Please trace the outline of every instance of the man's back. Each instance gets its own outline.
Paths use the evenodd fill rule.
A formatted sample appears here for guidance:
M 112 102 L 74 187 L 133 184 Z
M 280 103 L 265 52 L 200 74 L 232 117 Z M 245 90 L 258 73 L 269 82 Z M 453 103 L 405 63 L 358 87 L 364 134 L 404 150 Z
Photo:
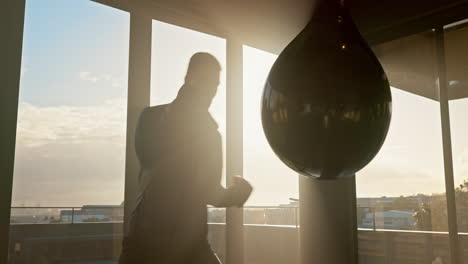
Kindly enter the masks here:
M 181 256 L 187 251 L 195 250 L 201 244 L 206 244 L 207 227 L 207 195 L 211 186 L 218 183 L 212 181 L 218 178 L 211 175 L 221 174 L 222 163 L 220 135 L 217 131 L 217 125 L 208 113 L 194 113 L 174 103 L 145 109 L 140 118 L 136 133 L 136 152 L 141 164 L 139 202 L 132 216 L 129 236 L 137 238 L 139 247 L 147 248 L 152 252 L 164 255 L 170 251 L 175 251 Z

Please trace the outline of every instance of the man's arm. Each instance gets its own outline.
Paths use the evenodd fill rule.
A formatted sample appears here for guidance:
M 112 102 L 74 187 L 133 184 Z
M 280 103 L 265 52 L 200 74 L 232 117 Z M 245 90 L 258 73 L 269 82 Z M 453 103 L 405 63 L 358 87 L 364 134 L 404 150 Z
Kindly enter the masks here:
M 240 177 L 235 177 L 233 180 L 233 185 L 228 188 L 224 188 L 221 184 L 222 166 L 223 168 L 222 155 L 222 150 L 221 137 L 217 133 L 215 145 L 207 148 L 208 152 L 205 157 L 209 159 L 208 163 L 209 167 L 206 171 L 209 181 L 208 200 L 208 204 L 218 207 L 227 207 L 236 206 L 241 207 L 249 197 L 252 191 L 252 187 L 247 181 Z
M 236 176 L 234 185 L 229 188 L 225 188 L 219 184 L 212 192 L 212 197 L 209 198 L 208 203 L 216 207 L 229 207 L 234 206 L 241 207 L 247 200 L 252 192 L 252 188 L 250 184 L 244 179 L 240 177 Z

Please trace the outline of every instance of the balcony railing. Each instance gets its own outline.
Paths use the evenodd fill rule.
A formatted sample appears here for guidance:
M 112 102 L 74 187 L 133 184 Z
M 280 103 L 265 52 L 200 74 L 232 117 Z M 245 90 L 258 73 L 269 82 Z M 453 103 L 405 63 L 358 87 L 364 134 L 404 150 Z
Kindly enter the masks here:
M 122 206 L 83 206 L 81 207 L 11 207 L 11 211 L 10 224 L 65 224 L 106 222 L 104 223 L 115 222 L 123 222 L 124 210 Z
M 119 206 L 85 206 L 81 207 L 12 207 L 11 245 L 12 263 L 34 263 L 39 255 L 48 257 L 51 261 L 66 257 L 73 260 L 92 259 L 116 259 L 120 251 L 123 227 L 123 208 Z M 448 232 L 390 229 L 397 224 L 384 224 L 385 215 L 383 211 L 372 210 L 368 207 L 360 208 L 361 228 L 358 229 L 360 264 L 373 263 L 430 263 L 437 258 L 443 259 L 444 263 L 449 263 L 449 255 Z M 278 206 L 253 206 L 244 208 L 246 263 L 269 263 L 298 263 L 299 255 L 299 208 Z M 209 208 L 209 239 L 215 251 L 222 258 L 225 254 L 225 208 Z M 460 233 L 459 237 L 462 245 L 468 243 L 468 233 Z M 463 248 L 462 253 L 464 258 L 468 258 L 468 248 Z M 78 244 L 83 250 L 74 250 Z
M 124 216 L 124 210 L 122 206 L 96 206 L 71 207 L 12 207 L 10 222 L 12 224 L 63 224 L 123 222 Z M 358 227 L 362 230 L 386 231 L 393 230 L 432 230 L 431 226 L 423 228 L 417 226 L 411 209 L 396 210 L 386 209 L 377 209 L 370 207 L 358 207 Z M 263 225 L 293 227 L 299 227 L 299 208 L 296 206 L 244 206 L 244 225 Z M 221 224 L 226 223 L 226 216 L 224 208 L 220 208 L 208 207 L 208 222 L 211 224 Z M 446 234 L 448 232 L 434 232 Z

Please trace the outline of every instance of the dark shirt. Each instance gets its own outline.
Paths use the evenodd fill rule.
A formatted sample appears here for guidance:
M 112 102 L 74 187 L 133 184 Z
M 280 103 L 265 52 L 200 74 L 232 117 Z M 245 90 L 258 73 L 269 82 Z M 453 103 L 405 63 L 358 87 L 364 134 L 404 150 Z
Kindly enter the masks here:
M 146 108 L 142 113 L 137 126 L 135 142 L 136 152 L 141 165 L 141 170 L 139 175 L 140 183 L 140 191 L 137 204 L 130 221 L 130 230 L 128 236 L 133 246 L 155 255 L 187 255 L 203 246 L 207 245 L 207 205 L 229 206 L 225 200 L 227 191 L 221 186 L 222 162 L 222 149 L 221 136 L 217 130 L 218 126 L 207 110 L 199 111 L 192 109 L 188 103 L 177 99 L 171 104 Z

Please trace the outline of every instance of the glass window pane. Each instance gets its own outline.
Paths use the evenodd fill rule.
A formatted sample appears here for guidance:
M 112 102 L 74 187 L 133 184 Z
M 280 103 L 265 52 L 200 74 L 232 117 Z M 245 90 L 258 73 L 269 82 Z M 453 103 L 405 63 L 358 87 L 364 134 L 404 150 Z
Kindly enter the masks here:
M 189 60 L 191 56 L 197 52 L 207 52 L 215 56 L 222 66 L 220 82 L 216 95 L 209 110 L 218 124 L 223 141 L 223 158 L 225 154 L 226 118 L 226 86 L 225 82 L 226 54 L 226 41 L 221 38 L 195 31 L 153 20 L 152 64 L 151 77 L 151 105 L 157 105 L 171 103 L 175 98 L 180 88 L 183 84 Z M 222 182 L 225 186 L 225 171 L 223 168 L 223 178 Z
M 23 263 L 27 261 L 46 263 L 61 263 L 66 260 L 71 261 L 116 260 L 119 254 L 122 231 L 123 211 L 121 205 L 124 195 L 125 148 L 129 26 L 129 14 L 125 12 L 88 1 L 28 0 L 26 6 L 16 148 L 11 223 L 11 263 Z M 99 229 L 95 224 L 81 225 L 70 223 L 99 222 Z
M 440 109 L 438 98 L 438 92 L 435 87 L 434 66 L 435 59 L 434 36 L 432 32 L 426 32 L 379 45 L 375 50 L 392 84 L 393 108 L 392 120 L 387 138 L 381 150 L 372 162 L 357 174 L 357 192 L 359 239 L 360 261 L 363 263 L 389 260 L 393 263 L 430 263 L 440 257 L 445 264 L 449 262 L 446 200 L 445 191 Z
M 288 204 L 291 202 L 290 198 L 298 198 L 298 174 L 283 164 L 275 154 L 269 145 L 263 131 L 261 120 L 261 107 L 260 103 L 264 84 L 270 70 L 277 57 L 277 55 L 256 49 L 245 45 L 243 50 L 244 54 L 243 57 L 244 69 L 243 73 L 244 79 L 244 142 L 244 173 L 246 178 L 252 183 L 255 188 L 253 193 L 247 205 L 264 206 L 276 206 Z
M 226 43 L 225 39 L 154 20 L 153 21 L 153 27 L 151 83 L 151 106 L 157 105 L 171 103 L 176 97 L 184 81 L 189 61 L 192 55 L 198 52 L 207 52 L 215 56 L 220 63 L 222 68 L 220 82 L 217 92 L 213 100 L 209 111 L 218 124 L 223 144 L 223 165 L 221 184 L 225 187 L 225 150 L 226 128 L 226 87 L 225 83 L 226 55 Z M 208 212 L 209 232 L 208 237 L 213 249 L 220 259 L 223 260 L 225 255 L 225 244 L 224 240 L 225 220 L 225 209 L 221 208 L 209 208 Z
M 299 263 L 299 251 L 298 220 L 298 174 L 282 163 L 270 147 L 264 134 L 261 121 L 261 100 L 264 84 L 271 68 L 276 59 L 277 55 L 247 46 L 243 46 L 243 119 L 244 177 L 253 184 L 254 190 L 244 209 L 245 263 Z

